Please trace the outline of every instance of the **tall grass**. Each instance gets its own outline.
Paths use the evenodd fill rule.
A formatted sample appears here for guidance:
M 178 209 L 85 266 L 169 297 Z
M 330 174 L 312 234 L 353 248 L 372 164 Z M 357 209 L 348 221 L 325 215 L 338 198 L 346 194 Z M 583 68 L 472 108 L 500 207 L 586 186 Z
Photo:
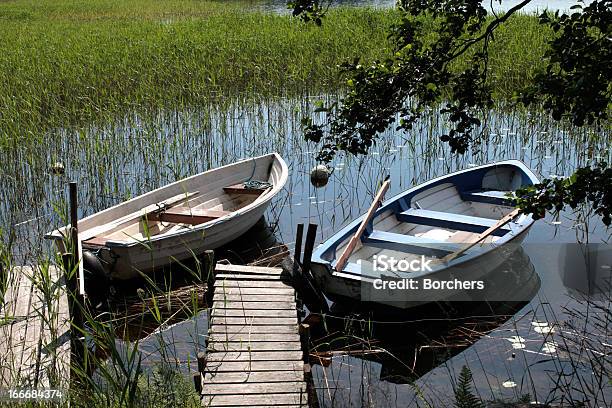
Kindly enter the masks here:
M 314 92 L 339 86 L 337 65 L 358 53 L 369 59 L 382 56 L 387 48 L 386 29 L 394 18 L 392 11 L 377 12 L 357 9 L 337 11 L 323 29 L 303 24 L 286 16 L 249 12 L 232 5 L 207 2 L 156 2 L 140 1 L 135 3 L 121 2 L 46 2 L 41 8 L 11 3 L 0 4 L 0 36 L 3 40 L 0 46 L 0 105 L 2 112 L 0 127 L 3 133 L 18 123 L 33 128 L 42 125 L 63 126 L 120 111 L 197 104 L 215 97 L 241 94 L 280 95 L 289 90 Z
M 37 2 L 27 1 L 0 3 L 0 136 L 1 142 L 53 127 L 81 124 L 127 111 L 199 105 L 212 99 L 240 95 L 293 95 L 336 91 L 344 85 L 337 65 L 360 55 L 365 62 L 385 57 L 389 52 L 388 28 L 398 19 L 397 11 L 355 8 L 333 9 L 322 28 L 304 24 L 289 16 L 251 11 L 241 2 L 117 1 L 100 0 L 91 2 L 62 0 Z M 499 96 L 507 96 L 531 78 L 536 67 L 540 64 L 544 44 L 550 33 L 541 29 L 534 17 L 519 16 L 500 31 L 492 45 L 492 82 Z

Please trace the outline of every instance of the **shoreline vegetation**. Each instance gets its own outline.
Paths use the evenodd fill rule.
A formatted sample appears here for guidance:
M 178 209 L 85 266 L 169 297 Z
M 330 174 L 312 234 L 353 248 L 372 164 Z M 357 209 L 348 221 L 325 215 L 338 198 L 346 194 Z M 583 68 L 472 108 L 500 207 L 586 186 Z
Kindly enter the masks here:
M 230 97 L 254 97 L 294 96 L 342 91 L 344 84 L 339 65 L 360 55 L 364 63 L 384 58 L 391 52 L 387 29 L 398 19 L 398 13 L 392 9 L 340 8 L 333 10 L 323 27 L 305 24 L 293 17 L 252 10 L 258 3 L 184 2 L 173 1 L 155 2 L 141 0 L 133 2 L 113 2 L 106 0 L 90 2 L 65 0 L 58 2 L 0 2 L 0 73 L 0 138 L 6 140 L 28 131 L 37 133 L 46 129 L 88 124 L 136 111 L 191 107 Z M 492 45 L 491 72 L 490 79 L 498 101 L 508 100 L 515 91 L 528 84 L 536 69 L 541 66 L 545 45 L 552 34 L 540 27 L 535 16 L 514 16 Z

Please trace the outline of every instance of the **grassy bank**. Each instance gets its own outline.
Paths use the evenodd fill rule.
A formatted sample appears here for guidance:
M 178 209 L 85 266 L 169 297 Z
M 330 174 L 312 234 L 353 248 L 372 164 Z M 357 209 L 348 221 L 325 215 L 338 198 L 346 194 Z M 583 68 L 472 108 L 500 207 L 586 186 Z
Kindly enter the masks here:
M 322 28 L 306 25 L 290 17 L 249 11 L 246 3 L 156 1 L 64 1 L 23 2 L 0 2 L 0 106 L 0 135 L 3 139 L 27 129 L 59 127 L 137 108 L 177 107 L 202 103 L 214 96 L 299 94 L 303 92 L 315 93 L 336 90 L 342 85 L 337 65 L 360 54 L 366 61 L 383 57 L 388 51 L 387 29 L 398 16 L 391 10 L 343 9 L 332 12 Z M 496 38 L 492 62 L 494 84 L 500 95 L 508 95 L 532 76 L 534 66 L 540 62 L 545 38 L 533 17 L 519 17 Z

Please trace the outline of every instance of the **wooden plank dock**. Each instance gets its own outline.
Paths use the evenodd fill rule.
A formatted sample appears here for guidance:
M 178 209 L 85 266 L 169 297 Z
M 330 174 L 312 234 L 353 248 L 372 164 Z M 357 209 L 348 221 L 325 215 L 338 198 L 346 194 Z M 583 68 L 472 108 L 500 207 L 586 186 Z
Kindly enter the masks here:
M 259 407 L 308 407 L 307 384 L 304 373 L 305 367 L 296 304 L 296 292 L 289 284 L 281 268 L 260 267 L 218 264 L 215 268 L 214 293 L 209 318 L 210 322 L 205 360 L 202 364 L 201 383 L 202 405 L 209 407 L 236 407 L 240 406 Z
M 16 266 L 6 272 L 6 289 L 0 305 L 0 388 L 28 387 L 47 388 L 60 388 L 67 389 L 70 375 L 70 324 L 67 293 L 61 269 L 52 265 L 37 265 L 35 266 Z

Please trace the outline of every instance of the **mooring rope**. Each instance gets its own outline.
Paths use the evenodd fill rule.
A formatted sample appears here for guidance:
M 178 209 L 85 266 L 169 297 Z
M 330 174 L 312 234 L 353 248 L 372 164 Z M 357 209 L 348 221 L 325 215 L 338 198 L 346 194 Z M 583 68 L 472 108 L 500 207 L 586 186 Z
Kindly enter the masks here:
M 253 163 L 253 168 L 252 173 L 248 180 L 244 182 L 243 181 L 243 186 L 247 189 L 265 189 L 273 187 L 272 183 L 266 181 L 258 180 L 254 180 L 253 178 L 255 174 L 256 166 L 256 162 L 255 158 L 252 159 Z

